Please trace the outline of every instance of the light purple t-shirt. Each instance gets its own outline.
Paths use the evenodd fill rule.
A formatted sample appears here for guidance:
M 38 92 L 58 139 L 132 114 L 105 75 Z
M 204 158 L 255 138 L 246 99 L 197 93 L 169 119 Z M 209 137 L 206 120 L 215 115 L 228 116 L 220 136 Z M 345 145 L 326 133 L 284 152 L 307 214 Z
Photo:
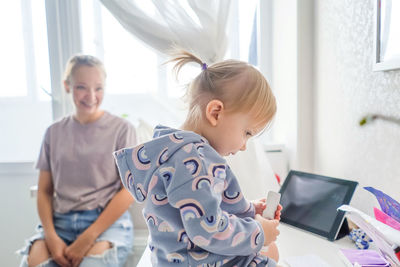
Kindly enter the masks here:
M 97 121 L 87 124 L 81 124 L 72 116 L 68 116 L 53 124 L 47 129 L 42 145 L 36 168 L 42 170 L 51 171 L 54 189 L 53 210 L 60 213 L 64 213 L 74 210 L 88 210 L 105 206 L 121 187 L 119 175 L 112 153 L 122 148 L 136 145 L 136 134 L 135 129 L 129 122 L 124 119 L 105 112 Z

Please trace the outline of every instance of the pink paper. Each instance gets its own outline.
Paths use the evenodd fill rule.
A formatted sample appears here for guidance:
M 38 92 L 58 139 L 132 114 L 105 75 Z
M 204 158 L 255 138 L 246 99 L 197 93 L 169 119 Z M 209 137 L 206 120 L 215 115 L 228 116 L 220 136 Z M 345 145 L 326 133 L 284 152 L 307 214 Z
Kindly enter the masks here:
M 400 223 L 400 203 L 399 203 L 388 195 L 383 192 L 372 187 L 365 187 L 363 188 L 375 195 L 380 205 L 382 211 Z
M 385 213 L 378 209 L 379 208 L 374 207 L 374 214 L 376 219 L 381 222 L 386 224 L 395 229 L 400 231 L 400 223 L 398 222 L 394 219 Z

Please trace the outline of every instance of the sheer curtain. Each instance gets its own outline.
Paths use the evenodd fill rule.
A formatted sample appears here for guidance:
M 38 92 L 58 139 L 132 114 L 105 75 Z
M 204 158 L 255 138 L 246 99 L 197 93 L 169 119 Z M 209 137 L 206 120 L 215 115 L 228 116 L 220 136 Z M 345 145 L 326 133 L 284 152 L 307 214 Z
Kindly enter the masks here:
M 193 0 L 182 1 L 176 0 L 167 1 L 159 0 L 151 0 L 154 10 L 153 14 L 147 13 L 143 10 L 137 2 L 133 0 L 100 0 L 103 4 L 124 27 L 132 34 L 154 49 L 166 55 L 172 47 L 176 46 L 192 52 L 201 58 L 205 63 L 210 64 L 222 60 L 227 50 L 227 39 L 226 30 L 231 1 L 227 0 L 203 0 L 199 1 Z
M 265 198 L 269 190 L 279 192 L 279 185 L 275 177 L 274 172 L 268 159 L 262 144 L 258 138 L 252 138 L 247 143 L 247 150 L 239 152 L 235 155 L 226 158 L 229 165 L 232 169 L 238 180 L 244 195 L 249 199 L 254 199 Z

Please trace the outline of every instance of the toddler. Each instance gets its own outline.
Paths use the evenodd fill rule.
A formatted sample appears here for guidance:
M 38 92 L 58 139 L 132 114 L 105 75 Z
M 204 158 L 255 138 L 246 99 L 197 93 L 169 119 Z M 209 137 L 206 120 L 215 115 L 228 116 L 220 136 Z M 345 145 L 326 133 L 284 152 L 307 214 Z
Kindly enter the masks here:
M 258 70 L 243 61 L 228 60 L 208 66 L 192 54 L 182 51 L 171 61 L 176 62 L 175 69 L 178 73 L 181 68 L 188 63 L 195 62 L 201 66 L 202 71 L 191 83 L 188 90 L 189 110 L 187 118 L 180 130 L 161 126 L 156 127 L 153 140 L 135 147 L 119 150 L 114 154 L 123 184 L 140 203 L 146 200 L 143 212 L 150 232 L 149 247 L 152 252 L 152 266 L 275 266 L 278 259 L 278 252 L 274 242 L 277 238 L 281 207 L 279 207 L 274 220 L 266 220 L 261 215 L 266 206 L 265 199 L 252 203 L 244 198 L 236 178 L 223 157 L 245 150 L 248 139 L 261 133 L 272 119 L 276 111 L 276 101 L 266 80 Z M 268 252 L 259 253 L 263 246 L 268 246 Z

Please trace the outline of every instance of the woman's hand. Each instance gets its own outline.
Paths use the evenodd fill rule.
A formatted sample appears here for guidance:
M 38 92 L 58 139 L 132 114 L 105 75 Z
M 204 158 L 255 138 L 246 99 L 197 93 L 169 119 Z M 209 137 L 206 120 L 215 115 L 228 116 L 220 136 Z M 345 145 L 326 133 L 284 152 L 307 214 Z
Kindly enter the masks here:
M 72 266 L 71 262 L 65 257 L 65 250 L 67 246 L 63 240 L 55 233 L 47 237 L 45 237 L 45 241 L 51 255 L 51 256 L 56 263 L 62 267 L 68 267 Z
M 262 216 L 263 212 L 266 207 L 266 198 L 260 198 L 262 199 L 252 201 L 250 202 L 254 205 L 255 209 L 255 214 L 258 214 Z
M 96 238 L 92 236 L 89 233 L 85 232 L 78 236 L 78 237 L 72 244 L 65 249 L 65 254 L 67 259 L 72 263 L 71 267 L 78 267 L 81 262 L 83 258 L 89 250 L 94 244 Z
M 71 245 L 67 247 L 65 252 L 66 256 L 72 263 L 73 267 L 79 266 L 79 265 L 83 258 L 93 246 L 98 236 L 102 233 L 116 221 L 129 207 L 133 201 L 132 196 L 123 186 L 120 191 L 116 193 L 99 216 L 94 223 L 89 226 Z

